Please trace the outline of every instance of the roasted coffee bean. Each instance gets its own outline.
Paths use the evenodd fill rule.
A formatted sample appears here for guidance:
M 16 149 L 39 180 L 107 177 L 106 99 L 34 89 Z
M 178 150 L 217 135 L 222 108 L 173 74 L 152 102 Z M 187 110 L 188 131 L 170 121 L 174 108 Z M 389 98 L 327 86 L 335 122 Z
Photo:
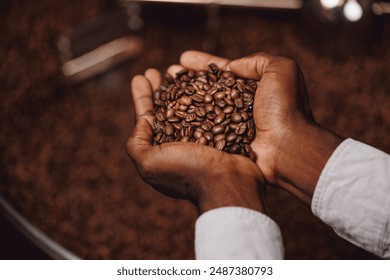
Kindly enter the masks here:
M 224 108 L 223 111 L 225 114 L 230 114 L 234 112 L 234 107 L 232 106 L 228 106 Z
M 226 138 L 226 134 L 219 134 L 215 136 L 214 137 L 214 141 L 215 143 L 221 140 L 225 140 Z
M 245 133 L 246 129 L 247 128 L 245 123 L 240 123 L 235 130 L 235 133 L 238 135 L 243 135 Z
M 214 137 L 214 134 L 208 131 L 204 133 L 204 138 L 205 136 L 208 141 L 213 141 Z
M 207 113 L 214 112 L 214 106 L 211 104 L 205 104 L 205 108 Z
M 213 120 L 215 119 L 216 115 L 214 112 L 210 112 L 212 113 L 208 113 L 206 116 L 207 119 L 212 121 Z
M 159 112 L 160 113 L 158 113 L 155 115 L 157 119 L 157 120 L 162 122 L 165 121 L 165 117 L 164 114 Z
M 231 118 L 227 118 L 220 124 L 226 126 L 230 124 L 231 122 Z
M 215 98 L 213 99 L 221 99 L 225 98 L 226 95 L 225 92 L 221 92 L 223 91 L 215 93 L 213 97 Z
M 197 71 L 186 69 L 178 72 L 175 78 L 168 74 L 164 75 L 159 90 L 153 91 L 152 97 L 154 105 L 153 114 L 155 118 L 154 127 L 153 146 L 169 142 L 193 142 L 213 147 L 231 153 L 240 153 L 255 160 L 256 156 L 249 144 L 255 139 L 255 129 L 252 112 L 255 92 L 257 87 L 257 82 L 253 80 L 245 80 L 235 76 L 233 72 L 220 70 L 216 64 L 210 64 L 206 70 Z
M 241 114 L 243 121 L 245 121 L 249 120 L 250 117 L 248 113 L 246 112 L 242 112 Z
M 171 108 L 169 109 L 168 109 L 166 113 L 166 117 L 167 119 L 173 117 L 175 113 L 175 110 Z
M 223 138 L 222 140 L 216 141 L 215 144 L 215 148 L 217 148 L 217 149 L 222 151 L 224 148 L 226 144 L 226 142 Z
M 248 130 L 247 135 L 247 136 L 250 141 L 254 140 L 255 136 L 255 129 L 252 128 Z
M 225 113 L 220 113 L 222 114 L 217 115 L 214 120 L 214 123 L 217 124 L 217 125 L 222 123 L 225 118 L 226 114 L 225 116 Z
M 226 79 L 231 78 L 235 78 L 235 74 L 233 72 L 229 71 L 225 71 L 222 73 L 222 77 Z
M 175 117 L 171 117 L 167 119 L 167 121 L 172 123 L 177 122 L 181 121 L 180 120 L 179 118 L 174 116 Z
M 244 103 L 242 99 L 240 98 L 236 98 L 234 101 L 234 102 L 236 106 L 236 107 L 241 108 L 243 107 Z
M 204 117 L 207 113 L 205 108 L 203 107 L 196 107 L 194 111 L 196 115 L 200 117 Z
M 230 153 L 236 154 L 240 152 L 240 146 L 235 144 L 236 145 L 232 145 L 229 150 L 229 154 Z
M 235 105 L 234 101 L 226 97 L 225 96 L 224 101 L 226 104 L 226 105 L 230 106 L 234 106 Z
M 193 134 L 194 138 L 197 139 L 198 139 L 203 136 L 203 132 L 199 130 L 195 130 Z
M 206 137 L 202 136 L 198 139 L 198 143 L 200 144 L 207 145 L 208 143 L 208 141 Z
M 229 142 L 233 142 L 237 139 L 238 135 L 235 133 L 233 132 L 227 135 L 229 136 L 226 137 L 226 141 Z
M 219 69 L 217 65 L 213 63 L 212 63 L 208 65 L 208 70 L 209 72 L 214 74 L 218 72 Z
M 211 121 L 207 120 L 205 121 L 201 124 L 201 128 L 202 128 L 207 131 L 211 130 L 213 127 L 213 123 Z
M 215 125 L 212 129 L 212 133 L 215 135 L 223 133 L 225 129 L 225 127 L 221 125 Z
M 204 100 L 204 96 L 200 94 L 196 93 L 198 94 L 194 94 L 192 97 L 193 100 L 197 102 L 203 102 Z
M 225 80 L 225 85 L 229 87 L 233 86 L 235 83 L 235 79 L 232 77 L 230 77 Z
M 196 114 L 194 113 L 189 113 L 186 118 L 186 120 L 185 118 L 186 122 L 191 122 L 196 119 Z
M 171 124 L 167 124 L 164 128 L 163 130 L 165 134 L 169 136 L 169 135 L 173 135 L 175 130 L 173 126 Z
M 179 76 L 187 75 L 188 74 L 188 70 L 186 69 L 184 69 L 176 73 L 176 76 L 181 77 Z
M 172 125 L 175 129 L 175 130 L 179 131 L 183 128 L 182 127 L 179 123 L 172 123 Z
M 204 102 L 207 103 L 212 103 L 213 99 L 213 96 L 211 94 L 207 93 L 206 93 L 204 97 Z
M 184 105 L 188 106 L 191 105 L 192 101 L 192 98 L 188 96 L 182 96 L 178 101 L 180 105 Z
M 215 104 L 221 108 L 224 108 L 226 106 L 226 102 L 225 104 L 224 100 L 219 99 L 215 101 Z
M 175 111 L 175 116 L 180 117 L 178 118 L 185 119 L 188 115 L 188 113 L 181 111 L 177 110 L 179 111 Z
M 240 113 L 232 113 L 230 117 L 231 117 L 232 121 L 232 122 L 236 123 L 240 123 L 242 119 L 242 117 Z

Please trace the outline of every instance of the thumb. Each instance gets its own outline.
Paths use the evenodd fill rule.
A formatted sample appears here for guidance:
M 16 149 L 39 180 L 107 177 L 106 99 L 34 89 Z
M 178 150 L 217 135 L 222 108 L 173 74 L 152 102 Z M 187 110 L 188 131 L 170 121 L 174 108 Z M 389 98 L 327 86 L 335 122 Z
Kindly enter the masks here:
M 138 161 L 144 154 L 148 149 L 152 147 L 152 142 L 151 144 L 153 134 L 151 125 L 149 123 L 145 118 L 140 118 L 136 125 L 132 131 L 126 143 L 126 150 L 129 155 L 133 160 Z
M 297 64 L 292 60 L 287 58 L 274 56 L 264 52 L 255 54 L 231 61 L 227 66 L 227 68 L 239 76 L 243 78 L 259 80 L 265 75 L 274 78 L 278 80 L 285 78 L 295 78 L 297 73 Z

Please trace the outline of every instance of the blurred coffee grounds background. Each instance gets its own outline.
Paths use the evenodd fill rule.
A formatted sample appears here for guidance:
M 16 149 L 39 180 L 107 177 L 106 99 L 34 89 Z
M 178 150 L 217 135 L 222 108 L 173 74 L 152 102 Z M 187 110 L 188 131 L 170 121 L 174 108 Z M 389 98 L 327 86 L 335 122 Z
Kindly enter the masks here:
M 0 0 L 0 93 L 0 156 L 0 195 L 34 226 L 80 258 L 91 259 L 193 259 L 194 224 L 198 214 L 188 202 L 171 199 L 159 194 L 141 181 L 124 149 L 124 144 L 134 124 L 133 109 L 129 87 L 131 77 L 153 67 L 163 71 L 170 65 L 178 62 L 180 54 L 187 49 L 208 50 L 225 57 L 235 58 L 261 51 L 292 58 L 300 64 L 304 72 L 312 106 L 317 122 L 343 136 L 362 141 L 390 153 L 390 80 L 390 22 L 389 18 L 376 16 L 369 12 L 358 22 L 352 23 L 346 21 L 332 22 L 310 9 L 299 11 L 283 11 L 230 7 L 146 4 L 133 7 L 142 19 L 130 34 L 142 42 L 141 52 L 126 62 L 97 76 L 70 84 L 61 73 L 62 63 L 57 44 L 61 34 L 67 34 L 79 26 L 118 10 L 118 2 L 103 0 L 79 1 L 20 1 Z M 371 259 L 375 257 L 338 237 L 332 230 L 312 215 L 311 210 L 289 194 L 279 189 L 268 187 L 269 215 L 281 226 L 287 259 Z M 5 218 L 0 217 L 1 258 L 21 259 L 45 258 L 49 257 L 21 237 Z

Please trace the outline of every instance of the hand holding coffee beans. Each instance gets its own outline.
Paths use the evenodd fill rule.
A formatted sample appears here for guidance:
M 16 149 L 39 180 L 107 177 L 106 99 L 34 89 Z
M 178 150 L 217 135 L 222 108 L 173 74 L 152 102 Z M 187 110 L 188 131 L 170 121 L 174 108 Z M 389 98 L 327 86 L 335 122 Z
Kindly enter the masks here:
M 184 69 L 177 73 L 175 78 L 166 72 L 159 90 L 153 91 L 153 99 L 154 107 L 153 114 L 155 118 L 153 145 L 162 144 L 168 142 L 193 142 L 210 146 L 229 153 L 240 154 L 249 157 L 255 162 L 256 156 L 250 145 L 255 137 L 255 130 L 253 118 L 253 108 L 254 96 L 257 86 L 256 81 L 238 78 L 233 72 L 221 70 L 213 63 L 208 65 L 208 70 L 195 71 L 190 69 Z

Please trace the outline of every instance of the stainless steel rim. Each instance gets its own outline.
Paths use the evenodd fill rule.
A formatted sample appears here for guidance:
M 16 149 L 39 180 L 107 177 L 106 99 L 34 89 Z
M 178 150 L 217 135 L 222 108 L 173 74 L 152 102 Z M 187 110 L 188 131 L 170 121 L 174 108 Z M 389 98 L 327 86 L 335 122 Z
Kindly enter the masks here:
M 50 238 L 37 228 L 34 226 L 8 203 L 1 195 L 0 198 L 0 210 L 19 230 L 22 233 L 31 241 L 35 244 L 47 254 L 54 259 L 63 260 L 79 260 L 80 258 L 76 255 L 65 248 L 55 241 Z

